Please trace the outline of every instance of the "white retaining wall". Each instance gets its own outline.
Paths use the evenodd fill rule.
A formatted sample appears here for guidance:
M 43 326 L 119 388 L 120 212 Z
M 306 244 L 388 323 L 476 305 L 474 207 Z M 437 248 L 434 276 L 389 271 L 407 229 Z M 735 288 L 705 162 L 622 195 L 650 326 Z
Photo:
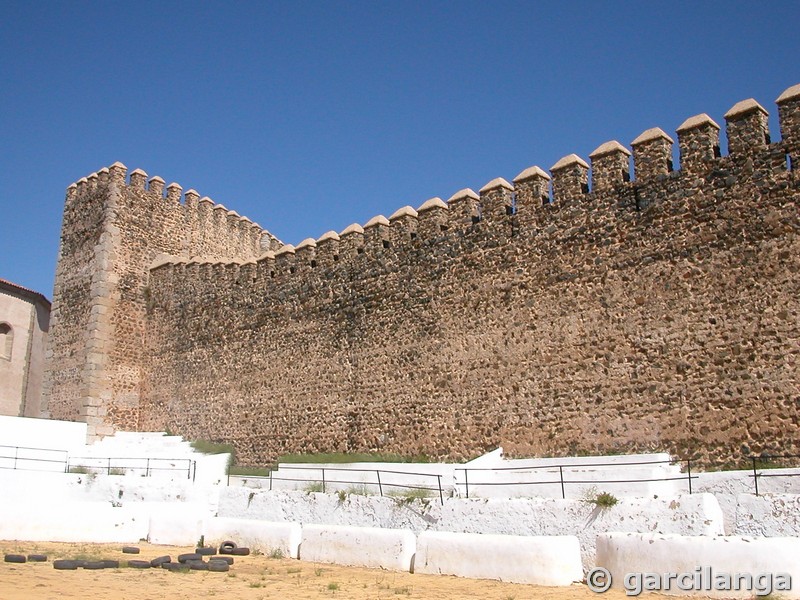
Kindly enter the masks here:
M 299 558 L 299 550 L 302 533 L 301 526 L 297 523 L 278 523 L 252 520 L 215 517 L 206 520 L 203 526 L 204 544 L 218 547 L 222 542 L 230 540 L 235 542 L 239 546 L 244 546 L 261 551 L 264 555 L 277 551 L 290 558 Z
M 771 591 L 778 597 L 800 598 L 800 538 L 694 537 L 652 534 L 610 533 L 597 536 L 597 564 L 610 572 L 614 588 L 629 589 L 635 587 L 636 580 L 625 575 L 637 573 L 650 573 L 660 576 L 670 573 L 699 575 L 698 580 L 709 582 L 698 590 L 677 590 L 678 582 L 670 582 L 670 589 L 666 589 L 666 582 L 662 583 L 661 592 L 673 595 L 696 595 L 723 598 L 751 598 L 757 590 L 761 596 Z M 748 574 L 755 578 L 760 575 L 769 575 L 774 584 L 777 574 L 789 574 L 793 590 L 739 589 L 715 590 L 712 583 L 719 574 Z M 702 572 L 703 567 L 710 570 L 711 578 Z M 762 577 L 760 584 L 766 583 Z
M 85 445 L 87 438 L 87 423 L 20 417 L 0 416 L 0 439 L 3 445 L 10 446 L 71 450 Z
M 409 530 L 374 528 L 347 527 L 323 525 L 303 525 L 302 530 L 302 540 L 300 548 L 300 558 L 305 561 L 319 562 L 403 571 L 409 571 L 416 551 L 416 536 Z
M 81 423 L 21 417 L 0 416 L 0 471 L 15 468 L 39 471 L 62 472 L 66 470 L 66 458 L 69 453 L 85 446 L 87 433 L 87 423 Z
M 669 464 L 669 455 L 663 453 L 589 457 L 574 457 L 506 460 L 501 448 L 467 463 L 360 463 L 334 464 L 322 463 L 280 464 L 271 477 L 233 476 L 229 478 L 230 485 L 277 490 L 301 490 L 318 489 L 324 480 L 324 490 L 328 493 L 358 489 L 364 493 L 390 495 L 416 488 L 427 488 L 431 497 L 438 496 L 440 483 L 444 496 L 490 497 L 494 498 L 525 497 L 562 498 L 561 476 L 565 481 L 563 493 L 569 498 L 580 498 L 595 488 L 619 497 L 630 496 L 674 495 L 688 491 L 688 481 L 682 478 L 679 465 Z M 622 483 L 608 483 L 615 479 Z
M 150 512 L 149 507 L 135 506 L 123 508 L 100 502 L 41 502 L 22 505 L 3 505 L 0 509 L 0 539 L 9 540 L 67 542 L 120 543 L 133 543 L 147 537 L 149 524 Z
M 697 479 L 692 482 L 694 491 L 714 494 L 717 498 L 723 511 L 725 519 L 725 533 L 729 535 L 736 534 L 737 510 L 737 500 L 740 495 L 754 495 L 755 490 L 753 474 L 753 470 L 739 470 L 702 473 L 697 473 Z M 788 475 L 800 473 L 800 469 L 796 468 L 779 469 L 760 470 L 756 472 L 766 474 L 758 479 L 759 494 L 800 494 L 800 476 L 776 477 L 776 475 Z
M 185 546 L 197 545 L 203 532 L 204 521 L 210 518 L 206 508 L 202 505 L 182 503 L 166 505 L 160 510 L 152 511 L 150 518 L 147 540 L 154 544 Z
M 414 562 L 414 572 L 432 574 L 445 574 L 484 579 L 495 579 L 508 582 L 553 586 L 566 586 L 583 579 L 578 538 L 573 536 L 541 537 L 473 534 L 438 532 L 422 532 L 417 539 L 417 552 Z
M 748 494 L 740 494 L 738 498 L 735 517 L 734 530 L 735 535 L 775 537 L 787 536 L 800 538 L 800 495 L 792 494 L 769 494 L 756 497 Z M 797 585 L 800 589 L 800 579 Z
M 722 514 L 714 497 L 705 493 L 667 498 L 622 498 L 616 506 L 604 509 L 581 501 L 537 498 L 487 499 L 449 498 L 442 504 L 436 499 L 412 500 L 351 495 L 342 500 L 335 494 L 256 490 L 241 488 L 226 488 L 221 491 L 219 516 L 283 522 L 294 522 L 363 527 L 404 528 L 415 532 L 434 531 L 532 536 L 575 535 L 580 540 L 583 565 L 588 570 L 594 563 L 596 535 L 609 531 L 658 532 L 691 535 L 719 535 L 723 533 Z

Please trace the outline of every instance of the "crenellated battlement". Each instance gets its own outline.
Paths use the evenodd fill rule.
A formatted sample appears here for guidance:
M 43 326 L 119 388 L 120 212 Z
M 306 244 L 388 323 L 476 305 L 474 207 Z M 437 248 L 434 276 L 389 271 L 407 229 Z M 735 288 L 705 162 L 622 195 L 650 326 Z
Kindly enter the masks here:
M 71 184 L 67 189 L 67 203 L 80 202 L 80 198 L 86 194 L 106 190 L 112 185 L 122 192 L 132 192 L 141 194 L 150 201 L 157 200 L 162 205 L 157 208 L 173 209 L 168 219 L 182 219 L 182 227 L 187 238 L 182 254 L 186 256 L 215 256 L 232 258 L 242 256 L 255 258 L 264 248 L 272 248 L 281 244 L 277 238 L 247 217 L 242 216 L 192 189 L 184 191 L 180 184 L 173 182 L 165 187 L 165 180 L 158 176 L 149 177 L 145 171 L 137 168 L 127 174 L 127 167 L 119 161 Z
M 585 155 L 570 153 L 546 169 L 531 165 L 511 180 L 497 176 L 479 189 L 463 188 L 444 200 L 434 197 L 313 238 L 285 245 L 250 220 L 198 192 L 116 163 L 68 186 L 55 307 L 63 326 L 53 328 L 59 365 L 51 378 L 58 417 L 77 413 L 97 427 L 168 428 L 190 437 L 233 442 L 244 461 L 265 461 L 285 452 L 378 450 L 458 459 L 501 443 L 512 452 L 528 454 L 661 450 L 705 460 L 752 451 L 800 452 L 796 395 L 800 311 L 798 282 L 800 226 L 800 88 L 797 84 L 777 97 L 780 140 L 770 135 L 767 111 L 753 98 L 736 103 L 723 117 L 729 153 L 721 153 L 721 126 L 705 112 L 685 119 L 673 133 L 650 126 L 627 145 L 611 139 Z M 84 357 L 71 354 L 88 330 L 92 338 Z
M 329 232 L 317 239 L 308 238 L 295 247 L 291 245 L 272 247 L 276 253 L 258 257 L 258 261 L 275 262 L 277 270 L 264 268 L 277 276 L 302 274 L 317 268 L 331 267 L 342 258 L 383 255 L 388 251 L 398 252 L 437 240 L 447 244 L 448 233 L 476 231 L 499 224 L 510 233 L 526 226 L 546 226 L 546 221 L 560 205 L 583 207 L 587 211 L 597 210 L 600 205 L 614 206 L 624 211 L 638 212 L 646 203 L 628 202 L 629 197 L 645 198 L 671 176 L 679 188 L 696 189 L 698 177 L 706 177 L 713 171 L 723 169 L 729 178 L 751 177 L 754 169 L 773 177 L 786 177 L 791 164 L 785 158 L 796 152 L 800 138 L 800 89 L 800 85 L 790 88 L 778 98 L 782 136 L 779 142 L 771 143 L 764 108 L 752 99 L 736 103 L 725 115 L 730 153 L 724 157 L 720 153 L 719 126 L 707 113 L 687 118 L 676 130 L 680 151 L 679 169 L 673 167 L 673 139 L 659 127 L 647 129 L 631 142 L 632 151 L 615 140 L 602 144 L 589 154 L 591 166 L 575 153 L 559 159 L 547 172 L 537 166 L 529 167 L 514 178 L 512 183 L 501 177 L 491 180 L 477 193 L 467 187 L 453 194 L 446 203 L 438 198 L 432 198 L 415 209 L 408 205 L 398 209 L 388 218 L 378 214 L 363 225 L 352 224 L 339 233 Z M 236 231 L 237 213 L 228 210 L 229 230 Z M 213 205 L 211 210 L 222 217 L 226 209 L 221 205 Z M 712 181 L 707 181 L 699 187 L 717 185 Z M 631 156 L 635 177 L 631 177 Z

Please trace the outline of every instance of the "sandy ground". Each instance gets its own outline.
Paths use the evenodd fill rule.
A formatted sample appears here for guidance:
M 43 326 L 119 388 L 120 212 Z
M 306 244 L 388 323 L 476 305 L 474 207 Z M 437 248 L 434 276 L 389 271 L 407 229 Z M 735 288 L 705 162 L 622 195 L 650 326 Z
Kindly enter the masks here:
M 120 545 L 50 543 L 38 542 L 0 541 L 1 554 L 47 554 L 47 563 L 0 563 L 0 600 L 163 600 L 195 600 L 202 598 L 249 600 L 275 599 L 296 600 L 337 598 L 363 600 L 417 598 L 443 600 L 472 600 L 477 598 L 489 600 L 600 600 L 584 585 L 555 588 L 459 578 L 448 576 L 425 575 L 314 563 L 263 556 L 236 557 L 229 573 L 202 572 L 174 573 L 161 569 L 140 570 L 131 568 L 66 571 L 53 569 L 52 560 L 59 558 L 76 558 L 90 560 L 113 559 L 124 561 L 128 559 L 150 559 L 167 554 L 177 561 L 177 554 L 191 552 L 194 548 L 157 546 L 142 542 L 136 545 L 142 550 L 139 555 L 122 554 Z M 602 600 L 623 600 L 624 592 L 611 591 L 604 594 Z

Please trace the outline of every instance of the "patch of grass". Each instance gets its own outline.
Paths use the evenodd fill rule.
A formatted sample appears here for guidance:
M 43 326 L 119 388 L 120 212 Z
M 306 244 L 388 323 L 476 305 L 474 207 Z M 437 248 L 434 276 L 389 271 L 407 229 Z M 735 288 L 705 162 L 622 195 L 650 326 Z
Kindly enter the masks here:
M 230 475 L 246 476 L 263 477 L 269 477 L 272 469 L 265 467 L 230 466 L 229 471 Z
M 293 567 L 291 568 L 287 568 L 286 573 L 289 574 L 296 574 L 301 572 L 302 570 L 301 568 Z
M 406 595 L 411 595 L 411 588 L 408 586 L 404 586 L 400 587 L 394 588 L 394 594 L 399 595 L 401 594 Z
M 304 491 L 311 493 L 316 492 L 323 492 L 323 484 L 320 482 L 313 482 L 308 484 L 304 487 Z
M 253 582 L 249 583 L 249 585 L 250 588 L 259 588 L 263 587 L 263 584 L 259 582 Z
M 73 466 L 69 468 L 69 473 L 76 474 L 94 474 L 87 467 L 80 465 L 76 465 L 78 466 Z
M 607 492 L 597 492 L 596 488 L 592 487 L 592 488 L 587 489 L 582 500 L 587 503 L 593 504 L 598 507 L 603 508 L 610 508 L 618 504 L 619 500 L 614 495 Z
M 229 472 L 235 463 L 236 459 L 234 447 L 230 444 L 222 442 L 214 442 L 212 441 L 199 439 L 190 442 L 190 446 L 197 451 L 206 454 L 229 454 L 228 468 Z
M 282 559 L 286 556 L 285 555 L 282 549 L 278 548 L 273 548 L 267 556 L 271 559 Z
M 325 572 L 329 570 L 321 567 L 316 567 L 314 573 L 315 571 L 315 576 L 319 577 L 320 576 Z
M 329 582 L 327 586 L 327 589 L 331 591 L 337 591 L 341 588 L 340 587 L 339 583 L 335 582 Z
M 355 495 L 366 496 L 371 495 L 370 489 L 368 485 L 362 484 L 357 485 L 353 485 L 347 488 L 347 495 Z
M 407 488 L 409 489 L 391 491 L 387 495 L 394 498 L 399 504 L 410 504 L 417 500 L 427 501 L 432 496 L 433 492 L 430 490 L 415 488 Z
M 413 462 L 428 463 L 433 462 L 431 458 L 425 455 L 406 456 L 389 453 L 321 453 L 317 454 L 289 454 L 279 457 L 278 462 L 291 464 L 304 463 L 323 463 L 340 464 L 358 462 L 393 462 L 406 463 Z

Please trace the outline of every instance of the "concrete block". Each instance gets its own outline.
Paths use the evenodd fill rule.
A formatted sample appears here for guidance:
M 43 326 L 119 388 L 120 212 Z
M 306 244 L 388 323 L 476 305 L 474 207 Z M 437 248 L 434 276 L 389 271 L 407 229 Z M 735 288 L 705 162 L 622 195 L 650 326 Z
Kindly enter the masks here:
M 631 533 L 604 533 L 597 537 L 597 566 L 608 570 L 612 579 L 612 587 L 629 591 L 645 586 L 648 580 L 658 584 L 660 593 L 672 595 L 690 595 L 723 598 L 748 598 L 770 594 L 784 598 L 800 598 L 800 538 L 767 538 L 720 536 L 690 536 Z M 788 576 L 793 585 L 791 590 L 774 589 L 783 575 Z M 739 581 L 740 589 L 718 589 L 718 585 L 725 586 L 725 576 Z M 746 577 L 740 579 L 739 575 L 752 577 L 749 587 Z M 668 580 L 667 574 L 676 574 L 675 578 Z
M 553 586 L 568 586 L 583 579 L 583 573 L 578 538 L 573 536 L 521 536 L 474 534 L 426 531 L 420 534 L 417 541 L 417 552 L 414 563 L 414 572 L 433 574 L 447 574 L 480 579 L 495 579 L 508 582 Z
M 266 555 L 278 549 L 285 557 L 298 558 L 302 534 L 302 529 L 299 523 L 280 523 L 246 519 L 240 519 L 220 517 L 214 517 L 205 521 L 203 532 L 205 544 L 217 546 L 224 541 L 231 540 L 239 545 L 259 550 Z
M 146 511 L 135 507 L 114 507 L 104 502 L 68 502 L 56 504 L 17 503 L 0 505 L 0 539 L 10 540 L 99 543 L 136 542 L 147 535 L 148 516 Z
M 321 525 L 305 525 L 302 529 L 302 541 L 299 555 L 302 560 L 307 561 L 405 571 L 410 571 L 416 548 L 416 538 L 411 530 Z
M 148 541 L 154 544 L 173 545 L 192 545 L 197 543 L 203 532 L 203 525 L 207 512 L 202 505 L 189 505 L 184 503 L 176 506 L 163 506 L 152 513 L 149 525 Z

